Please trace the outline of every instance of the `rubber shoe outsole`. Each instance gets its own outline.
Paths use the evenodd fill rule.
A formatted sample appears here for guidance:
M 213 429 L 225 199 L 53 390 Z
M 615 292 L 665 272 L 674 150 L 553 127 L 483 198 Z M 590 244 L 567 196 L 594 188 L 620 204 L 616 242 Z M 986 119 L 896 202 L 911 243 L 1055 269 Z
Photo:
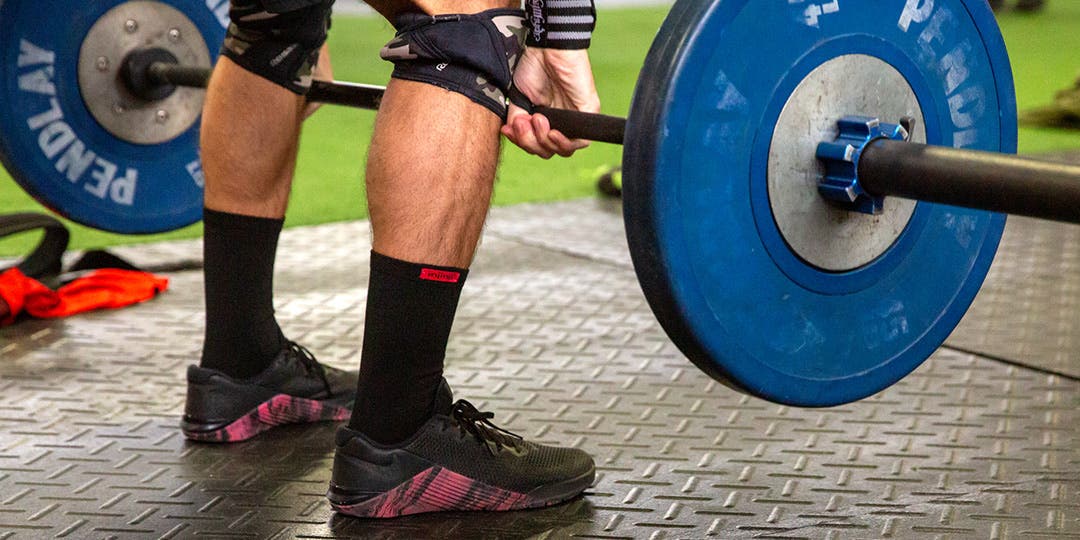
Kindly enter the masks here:
M 595 477 L 595 472 L 591 471 L 578 477 L 555 484 L 544 485 L 530 493 L 519 493 L 488 485 L 441 467 L 435 466 L 422 472 L 388 492 L 363 501 L 351 504 L 333 502 L 335 495 L 332 487 L 329 496 L 333 508 L 342 514 L 362 518 L 391 518 L 424 513 L 455 511 L 509 511 L 552 506 L 575 498 L 591 485 Z
M 181 429 L 185 437 L 191 440 L 206 442 L 239 442 L 244 441 L 275 427 L 291 424 L 349 420 L 352 410 L 348 405 L 337 405 L 325 400 L 315 400 L 282 394 L 278 394 L 229 424 L 222 426 L 211 426 L 199 423 L 185 417 L 181 423 Z

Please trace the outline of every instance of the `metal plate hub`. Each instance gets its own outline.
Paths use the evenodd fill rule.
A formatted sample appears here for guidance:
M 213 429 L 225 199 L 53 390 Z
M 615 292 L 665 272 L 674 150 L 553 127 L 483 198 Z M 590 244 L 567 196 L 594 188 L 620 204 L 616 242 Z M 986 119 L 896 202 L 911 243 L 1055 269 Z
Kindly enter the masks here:
M 181 64 L 210 67 L 211 63 L 208 47 L 196 25 L 183 12 L 158 1 L 138 0 L 120 4 L 107 12 L 93 25 L 83 41 L 79 55 L 78 72 L 79 88 L 90 114 L 110 133 L 123 141 L 146 145 L 159 144 L 173 139 L 183 133 L 195 123 L 201 113 L 205 91 L 197 88 L 179 88 L 163 100 L 145 101 L 131 94 L 119 79 L 120 69 L 127 54 L 141 48 L 157 48 L 170 52 Z
M 826 61 L 810 73 L 796 88 L 784 106 L 774 131 L 768 159 L 768 193 L 774 219 L 787 245 L 805 262 L 826 271 L 847 271 L 861 267 L 877 258 L 892 246 L 908 224 L 916 206 L 916 201 L 887 196 L 882 214 L 870 215 L 844 210 L 828 203 L 818 192 L 817 185 L 825 169 L 815 157 L 818 142 L 835 140 L 837 133 L 837 121 L 844 116 L 855 115 L 876 116 L 887 122 L 898 122 L 902 116 L 911 116 L 917 120 L 912 141 L 926 142 L 924 119 L 914 91 L 900 72 L 882 60 L 868 55 L 848 54 Z

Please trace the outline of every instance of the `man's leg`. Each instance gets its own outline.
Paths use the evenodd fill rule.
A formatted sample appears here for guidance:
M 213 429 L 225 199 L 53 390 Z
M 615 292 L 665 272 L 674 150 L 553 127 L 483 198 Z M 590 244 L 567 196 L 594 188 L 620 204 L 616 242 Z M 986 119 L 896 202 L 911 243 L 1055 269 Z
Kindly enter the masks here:
M 200 139 L 203 168 L 206 175 L 205 205 L 215 210 L 273 219 L 284 218 L 296 160 L 303 110 L 306 102 L 303 97 L 242 68 L 227 57 L 222 57 L 214 71 L 206 96 Z
M 207 91 L 201 134 L 201 154 L 206 180 L 204 222 L 204 267 L 206 298 L 206 334 L 201 364 L 188 370 L 188 392 L 182 428 L 187 438 L 223 442 L 243 440 L 278 424 L 343 419 L 349 416 L 356 375 L 320 366 L 306 349 L 284 338 L 273 310 L 273 275 L 275 254 L 292 180 L 305 101 L 303 95 L 329 22 L 329 3 L 316 1 L 296 10 L 280 14 L 265 12 L 260 0 L 233 0 L 225 55 L 219 61 Z
M 414 433 L 429 418 L 442 377 L 445 351 L 457 304 L 489 208 L 497 164 L 501 118 L 465 95 L 432 84 L 392 78 L 378 112 L 366 169 L 367 196 L 373 233 L 373 249 L 366 324 L 357 399 L 351 426 L 382 443 L 395 443 Z M 415 7 L 429 14 L 460 12 L 462 3 L 442 0 Z M 509 7 L 507 0 L 485 0 L 467 3 L 473 12 Z M 372 5 L 395 21 L 391 6 L 373 1 Z M 423 279 L 423 272 L 446 279 Z
M 329 498 L 337 511 L 354 516 L 385 517 L 444 510 L 504 510 L 549 505 L 575 496 L 591 484 L 595 470 L 591 458 L 582 451 L 540 446 L 493 427 L 488 416 L 464 401 L 455 402 L 442 376 L 446 346 L 462 286 L 472 260 L 490 202 L 498 154 L 500 128 L 506 104 L 488 99 L 506 89 L 477 93 L 468 84 L 483 84 L 499 78 L 485 72 L 438 78 L 447 64 L 421 60 L 409 65 L 420 51 L 413 47 L 391 2 L 368 2 L 398 25 L 399 35 L 387 48 L 403 52 L 380 107 L 368 160 L 367 189 L 374 238 L 364 340 L 356 404 L 349 427 L 339 431 Z M 481 59 L 491 60 L 491 43 L 514 38 L 513 21 L 520 12 L 491 12 L 479 27 L 476 18 L 448 28 L 447 49 L 455 48 L 454 37 L 467 34 Z M 427 15 L 508 7 L 508 2 L 487 0 L 483 2 L 432 2 L 419 6 Z M 422 16 L 407 19 L 423 28 L 460 23 L 449 17 L 437 21 Z M 503 67 L 521 51 L 495 45 Z M 444 36 L 433 31 L 417 42 L 427 45 L 438 43 Z M 511 73 L 501 73 L 508 85 Z
M 373 232 L 373 257 L 357 403 L 350 424 L 385 444 L 398 442 L 416 431 L 429 417 L 442 376 L 445 351 L 460 292 L 472 260 L 490 201 L 498 153 L 499 117 L 465 97 L 428 84 L 394 79 L 390 82 L 377 119 L 366 172 L 368 199 Z M 443 279 L 423 279 L 425 268 L 432 275 Z
M 206 178 L 204 251 L 206 287 L 206 336 L 201 366 L 246 379 L 264 370 L 282 348 L 285 341 L 274 316 L 272 301 L 272 279 L 276 246 L 284 218 L 296 158 L 304 100 L 301 96 L 243 69 L 228 58 L 223 57 L 216 68 L 207 93 L 201 133 L 201 157 Z

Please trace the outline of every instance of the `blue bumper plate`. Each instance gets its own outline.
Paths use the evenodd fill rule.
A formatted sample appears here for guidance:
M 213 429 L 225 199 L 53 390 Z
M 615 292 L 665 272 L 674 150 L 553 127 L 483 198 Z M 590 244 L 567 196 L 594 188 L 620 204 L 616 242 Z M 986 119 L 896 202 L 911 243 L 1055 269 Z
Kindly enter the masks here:
M 128 143 L 105 130 L 90 113 L 80 89 L 78 67 L 81 46 L 94 23 L 106 12 L 124 2 L 108 1 L 59 0 L 45 4 L 28 0 L 8 0 L 0 3 L 0 53 L 6 75 L 0 85 L 0 160 L 17 182 L 41 203 L 68 218 L 91 227 L 121 233 L 149 233 L 172 230 L 200 220 L 202 205 L 202 176 L 197 148 L 198 122 L 168 142 L 148 145 Z M 224 39 L 228 0 L 197 2 L 166 0 L 162 2 L 187 14 L 213 55 Z M 117 27 L 117 39 L 123 39 L 124 29 Z
M 1006 220 L 1003 215 L 919 202 L 901 236 L 883 255 L 851 271 L 827 272 L 803 262 L 785 247 L 770 213 L 767 188 L 768 148 L 779 113 L 798 82 L 817 66 L 846 54 L 875 56 L 900 72 L 913 89 L 923 113 L 928 144 L 1012 153 L 1016 150 L 1016 107 L 1010 66 L 1002 37 L 985 0 L 882 0 L 873 2 L 724 0 L 679 0 L 661 29 L 636 88 L 624 154 L 624 210 L 633 261 L 648 300 L 664 329 L 687 357 L 717 380 L 764 399 L 799 406 L 831 406 L 858 400 L 885 389 L 916 368 L 941 345 L 968 309 L 992 262 Z

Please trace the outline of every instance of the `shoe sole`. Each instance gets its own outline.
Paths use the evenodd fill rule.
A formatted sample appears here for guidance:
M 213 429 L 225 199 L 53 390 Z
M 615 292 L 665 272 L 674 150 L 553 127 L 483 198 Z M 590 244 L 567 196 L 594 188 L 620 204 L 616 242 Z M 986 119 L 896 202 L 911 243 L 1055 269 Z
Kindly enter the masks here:
M 240 442 L 251 438 L 265 431 L 281 425 L 327 421 L 344 421 L 350 418 L 351 408 L 322 401 L 296 397 L 284 394 L 279 394 L 261 404 L 243 416 L 223 427 L 212 429 L 200 429 L 199 424 L 183 420 L 182 431 L 185 437 L 192 440 L 206 442 Z
M 422 472 L 388 492 L 354 504 L 339 504 L 331 501 L 331 505 L 338 513 L 361 518 L 390 518 L 423 513 L 453 511 L 506 511 L 551 506 L 575 498 L 592 484 L 595 472 L 591 471 L 576 478 L 538 488 L 529 494 L 515 492 L 488 485 L 440 467 L 432 467 Z

